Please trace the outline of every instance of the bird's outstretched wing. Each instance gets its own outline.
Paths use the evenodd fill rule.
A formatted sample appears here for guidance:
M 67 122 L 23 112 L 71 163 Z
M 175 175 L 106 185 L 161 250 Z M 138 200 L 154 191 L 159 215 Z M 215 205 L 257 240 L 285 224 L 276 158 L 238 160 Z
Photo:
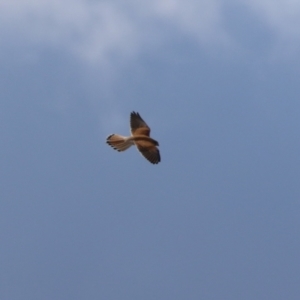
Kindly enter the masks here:
M 149 136 L 150 134 L 150 128 L 137 112 L 132 112 L 130 116 L 130 123 L 131 131 L 132 135 L 144 135 Z
M 143 143 L 138 142 L 136 145 L 141 154 L 150 162 L 153 164 L 157 164 L 161 161 L 159 149 L 154 145 L 150 144 L 146 145 L 143 145 Z

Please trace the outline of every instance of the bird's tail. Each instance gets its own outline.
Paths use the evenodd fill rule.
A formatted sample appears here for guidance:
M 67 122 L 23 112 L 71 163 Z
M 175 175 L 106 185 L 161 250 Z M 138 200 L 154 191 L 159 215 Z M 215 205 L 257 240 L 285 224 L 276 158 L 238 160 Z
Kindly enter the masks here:
M 113 134 L 109 136 L 108 136 L 106 141 L 108 145 L 109 145 L 113 148 L 118 151 L 124 151 L 128 149 L 129 147 L 133 145 L 133 141 L 128 137 L 120 136 L 122 135 Z

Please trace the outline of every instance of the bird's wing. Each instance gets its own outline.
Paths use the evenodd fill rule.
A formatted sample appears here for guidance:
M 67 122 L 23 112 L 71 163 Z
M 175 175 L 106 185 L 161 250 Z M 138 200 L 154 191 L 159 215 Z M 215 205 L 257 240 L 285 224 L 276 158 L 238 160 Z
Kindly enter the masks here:
M 149 136 L 150 134 L 150 128 L 137 112 L 132 112 L 130 116 L 130 123 L 131 131 L 132 135 L 144 135 Z
M 159 149 L 151 142 L 149 141 L 136 141 L 135 143 L 138 149 L 143 156 L 149 161 L 153 164 L 157 164 L 161 161 Z

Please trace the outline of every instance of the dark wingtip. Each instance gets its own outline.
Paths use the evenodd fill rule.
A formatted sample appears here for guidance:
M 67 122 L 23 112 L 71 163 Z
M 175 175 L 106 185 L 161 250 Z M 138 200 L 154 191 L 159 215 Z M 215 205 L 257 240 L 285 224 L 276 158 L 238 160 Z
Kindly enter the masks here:
M 132 111 L 131 114 L 131 116 L 140 116 L 138 112 Z

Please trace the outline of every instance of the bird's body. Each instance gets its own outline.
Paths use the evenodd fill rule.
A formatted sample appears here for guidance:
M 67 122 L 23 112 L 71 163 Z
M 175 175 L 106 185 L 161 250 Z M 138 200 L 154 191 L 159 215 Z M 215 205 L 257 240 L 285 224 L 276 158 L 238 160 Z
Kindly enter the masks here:
M 160 161 L 160 154 L 158 148 L 155 146 L 159 146 L 158 142 L 150 137 L 150 128 L 140 116 L 139 113 L 132 112 L 130 118 L 131 136 L 127 137 L 116 134 L 113 134 L 107 137 L 107 143 L 117 151 L 125 151 L 133 145 L 137 145 L 136 146 L 143 156 L 153 164 L 158 164 Z

